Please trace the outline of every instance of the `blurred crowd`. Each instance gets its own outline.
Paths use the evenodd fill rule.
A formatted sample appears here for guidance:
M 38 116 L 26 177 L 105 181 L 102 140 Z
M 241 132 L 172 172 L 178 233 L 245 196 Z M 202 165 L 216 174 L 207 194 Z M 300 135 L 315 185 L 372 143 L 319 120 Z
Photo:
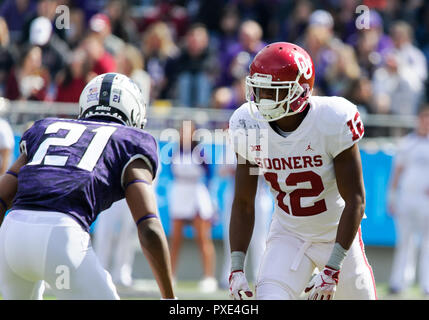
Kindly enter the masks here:
M 293 42 L 305 48 L 312 56 L 316 69 L 315 95 L 337 95 L 346 97 L 357 105 L 362 113 L 383 114 L 416 115 L 419 106 L 426 98 L 429 88 L 427 78 L 429 50 L 429 3 L 422 0 L 369 0 L 365 1 L 347 0 L 330 1 L 256 0 L 99 0 L 95 1 L 73 0 L 3 0 L 0 4 L 0 95 L 12 100 L 27 100 L 77 102 L 82 88 L 94 75 L 115 71 L 129 76 L 138 83 L 152 105 L 162 102 L 175 106 L 219 108 L 235 108 L 245 101 L 244 80 L 253 56 L 267 43 L 278 41 Z M 367 16 L 356 8 L 362 3 L 370 9 Z M 362 27 L 356 21 L 363 18 L 367 20 Z

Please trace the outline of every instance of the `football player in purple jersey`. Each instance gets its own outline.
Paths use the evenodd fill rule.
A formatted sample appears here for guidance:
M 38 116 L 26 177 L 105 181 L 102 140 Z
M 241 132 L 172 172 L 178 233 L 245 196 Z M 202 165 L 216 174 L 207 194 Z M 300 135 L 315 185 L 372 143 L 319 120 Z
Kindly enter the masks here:
M 146 104 L 136 84 L 126 76 L 116 73 L 107 73 L 96 77 L 88 83 L 81 94 L 79 104 L 79 116 L 77 120 L 53 118 L 39 120 L 23 134 L 20 144 L 21 153 L 18 159 L 0 179 L 0 217 L 2 221 L 6 210 L 11 209 L 0 227 L 0 284 L 4 299 L 39 299 L 43 297 L 44 282 L 48 283 L 58 299 L 120 299 L 108 272 L 104 270 L 92 249 L 89 232 L 90 227 L 100 212 L 108 208 L 116 201 L 125 197 L 137 227 L 142 250 L 149 262 L 163 299 L 174 299 L 171 266 L 168 244 L 158 213 L 155 195 L 152 183 L 157 171 L 158 161 L 156 141 L 150 134 L 142 130 L 146 122 Z

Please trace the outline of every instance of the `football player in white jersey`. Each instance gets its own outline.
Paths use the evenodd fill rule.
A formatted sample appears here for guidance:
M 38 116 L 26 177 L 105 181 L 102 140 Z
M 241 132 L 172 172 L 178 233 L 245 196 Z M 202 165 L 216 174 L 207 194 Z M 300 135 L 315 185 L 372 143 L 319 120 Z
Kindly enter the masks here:
M 389 283 L 391 293 L 401 293 L 407 289 L 415 278 L 418 259 L 419 261 L 419 283 L 424 294 L 429 296 L 429 277 L 427 273 L 429 266 L 429 151 L 429 104 L 425 104 L 419 111 L 418 121 L 416 130 L 404 137 L 395 156 L 388 201 L 389 211 L 395 219 L 397 235 L 397 240 L 391 275 Z M 420 256 L 417 260 L 417 252 L 420 246 Z
M 311 58 L 305 50 L 292 43 L 278 42 L 266 46 L 256 55 L 250 66 L 250 73 L 246 78 L 246 102 L 231 115 L 229 132 L 237 157 L 235 193 L 230 224 L 231 272 L 229 279 L 231 297 L 241 300 L 243 291 L 248 297 L 253 296 L 243 271 L 243 267 L 255 220 L 254 202 L 258 179 L 258 173 L 263 174 L 273 193 L 276 203 L 265 250 L 255 287 L 256 299 L 299 299 L 306 291 L 308 299 L 337 299 L 376 299 L 375 284 L 371 268 L 365 255 L 360 226 L 365 207 L 365 193 L 359 149 L 357 143 L 363 136 L 364 128 L 355 105 L 340 97 L 311 97 L 314 80 L 314 66 Z M 311 278 L 317 267 L 317 274 Z

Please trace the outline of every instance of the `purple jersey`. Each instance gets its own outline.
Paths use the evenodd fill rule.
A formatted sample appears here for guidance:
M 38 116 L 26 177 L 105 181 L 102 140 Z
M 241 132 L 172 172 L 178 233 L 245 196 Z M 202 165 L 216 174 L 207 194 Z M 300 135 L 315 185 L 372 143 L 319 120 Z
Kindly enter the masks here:
M 100 212 L 110 207 L 114 202 L 124 198 L 123 174 L 128 164 L 135 159 L 140 158 L 147 162 L 155 176 L 158 163 L 156 140 L 148 133 L 142 130 L 110 122 L 48 118 L 36 122 L 32 127 L 23 134 L 20 145 L 21 151 L 27 155 L 28 163 L 21 168 L 18 177 L 18 188 L 12 209 L 22 209 L 40 211 L 57 211 L 72 215 L 88 232 L 90 227 Z

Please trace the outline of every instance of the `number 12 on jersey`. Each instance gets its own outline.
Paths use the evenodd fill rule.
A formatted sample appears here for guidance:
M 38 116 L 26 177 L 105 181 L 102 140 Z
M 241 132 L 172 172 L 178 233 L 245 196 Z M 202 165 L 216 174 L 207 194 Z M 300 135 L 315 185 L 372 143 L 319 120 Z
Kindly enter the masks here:
M 306 171 L 302 172 L 294 172 L 289 174 L 286 179 L 285 182 L 287 186 L 296 186 L 300 183 L 307 182 L 311 183 L 311 188 L 304 189 L 296 189 L 289 193 L 291 211 L 287 204 L 285 204 L 284 199 L 287 194 L 286 192 L 282 190 L 278 182 L 278 174 L 274 172 L 266 172 L 264 175 L 265 179 L 269 182 L 274 190 L 278 192 L 276 199 L 279 207 L 288 214 L 291 214 L 295 216 L 307 216 L 316 215 L 325 212 L 327 209 L 325 200 L 323 199 L 316 201 L 312 206 L 302 207 L 301 204 L 301 198 L 318 196 L 323 192 L 324 188 L 321 177 L 316 173 L 312 171 Z
M 359 112 L 356 112 L 355 117 L 354 115 L 353 121 L 351 120 L 348 121 L 347 124 L 352 133 L 352 140 L 355 141 L 362 137 L 362 136 L 364 133 L 364 127 L 362 121 L 361 121 Z

